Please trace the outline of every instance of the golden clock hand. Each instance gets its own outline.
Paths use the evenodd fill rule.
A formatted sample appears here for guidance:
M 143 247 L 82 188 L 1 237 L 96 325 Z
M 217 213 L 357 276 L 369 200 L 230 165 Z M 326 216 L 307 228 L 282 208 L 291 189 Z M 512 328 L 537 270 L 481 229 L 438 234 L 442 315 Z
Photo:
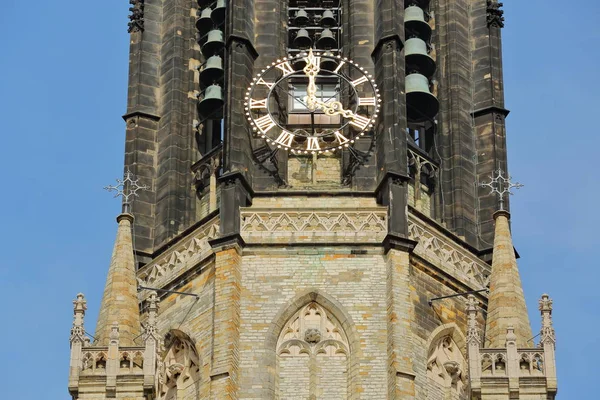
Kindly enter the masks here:
M 310 48 L 308 56 L 304 58 L 307 63 L 303 70 L 309 80 L 309 84 L 307 86 L 307 95 L 304 99 L 307 105 L 310 110 L 314 110 L 316 107 L 315 103 L 317 90 L 316 87 L 316 76 L 320 70 L 317 60 L 313 53 L 314 52 Z
M 354 119 L 357 117 L 351 110 L 347 110 L 343 109 L 342 103 L 338 101 L 328 102 L 323 102 L 315 99 L 315 106 L 323 111 L 326 115 L 330 116 L 337 115 L 341 115 L 345 118 L 349 118 Z

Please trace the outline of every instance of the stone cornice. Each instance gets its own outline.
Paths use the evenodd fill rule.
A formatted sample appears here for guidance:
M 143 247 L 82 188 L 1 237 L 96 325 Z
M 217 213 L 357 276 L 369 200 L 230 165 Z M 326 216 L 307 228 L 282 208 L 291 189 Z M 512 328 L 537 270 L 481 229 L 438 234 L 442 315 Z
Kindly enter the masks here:
M 180 241 L 176 245 L 165 251 L 157 258 L 140 269 L 137 273 L 138 284 L 142 286 L 148 286 L 158 288 L 162 288 L 187 271 L 213 255 L 213 250 L 209 241 L 219 236 L 219 220 L 215 218 L 190 233 L 186 239 Z
M 472 252 L 456 243 L 442 232 L 413 214 L 409 212 L 409 238 L 418 242 L 413 252 L 417 256 L 434 266 L 440 269 L 468 287 L 476 290 L 477 289 L 485 288 L 488 284 L 490 273 L 490 269 L 489 265 L 479 258 Z

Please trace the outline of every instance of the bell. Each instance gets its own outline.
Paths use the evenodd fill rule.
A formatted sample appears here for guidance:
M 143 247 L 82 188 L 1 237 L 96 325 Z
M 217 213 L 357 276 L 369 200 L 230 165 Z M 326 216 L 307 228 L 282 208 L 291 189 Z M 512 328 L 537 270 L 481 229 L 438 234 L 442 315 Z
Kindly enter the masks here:
M 205 57 L 209 57 L 222 51 L 225 45 L 223 37 L 223 31 L 216 29 L 214 29 L 208 32 L 207 39 L 206 43 L 202 47 L 202 52 Z
M 217 0 L 215 7 L 212 11 L 211 16 L 212 19 L 215 24 L 215 25 L 219 25 L 223 23 L 225 19 L 226 5 L 225 0 Z
M 219 119 L 222 115 L 222 107 L 224 103 L 222 90 L 220 86 L 216 84 L 212 84 L 206 88 L 203 99 L 198 103 L 198 111 L 200 115 L 204 118 Z
M 330 29 L 326 28 L 321 33 L 321 35 L 317 41 L 317 47 L 321 49 L 328 49 L 337 48 L 337 41 L 334 36 L 332 31 Z
M 319 23 L 322 27 L 331 27 L 337 25 L 337 21 L 332 11 L 328 9 L 324 11 Z
M 294 19 L 294 24 L 297 26 L 302 27 L 306 26 L 309 22 L 309 18 L 307 12 L 303 9 L 299 9 L 301 10 L 298 10 Z
M 203 10 L 202 11 L 199 17 L 196 21 L 196 27 L 198 31 L 199 31 L 201 35 L 205 35 L 207 32 L 211 30 L 213 26 L 213 22 L 211 16 L 211 8 L 207 8 Z
M 214 55 L 209 58 L 204 65 L 204 68 L 200 72 L 200 80 L 206 87 L 216 82 L 220 82 L 224 76 L 223 64 L 222 59 L 219 55 Z
M 201 9 L 207 7 L 211 2 L 212 4 L 213 0 L 197 0 L 197 2 L 199 6 Z
M 301 49 L 307 48 L 311 46 L 312 42 L 312 40 L 309 35 L 307 30 L 303 28 L 299 30 L 298 31 L 293 42 L 295 47 Z
M 436 69 L 436 63 L 429 55 L 427 49 L 427 44 L 421 38 L 411 38 L 405 41 L 405 54 L 407 67 L 405 68 L 409 71 L 412 70 L 416 70 L 427 77 L 431 77 L 434 73 Z
M 425 15 L 423 9 L 415 5 L 411 5 L 406 8 L 404 16 L 406 35 L 407 37 L 410 36 L 409 33 L 413 33 L 423 40 L 428 40 L 431 36 L 432 31 L 431 27 L 425 20 Z
M 415 122 L 423 122 L 436 116 L 439 110 L 439 103 L 436 97 L 429 91 L 429 81 L 427 77 L 418 73 L 413 73 L 406 76 L 405 82 L 405 86 L 407 106 L 407 120 Z
M 339 60 L 336 60 L 334 55 L 331 51 L 327 51 L 322 54 L 320 67 L 322 70 L 333 71 L 336 69 L 339 63 Z

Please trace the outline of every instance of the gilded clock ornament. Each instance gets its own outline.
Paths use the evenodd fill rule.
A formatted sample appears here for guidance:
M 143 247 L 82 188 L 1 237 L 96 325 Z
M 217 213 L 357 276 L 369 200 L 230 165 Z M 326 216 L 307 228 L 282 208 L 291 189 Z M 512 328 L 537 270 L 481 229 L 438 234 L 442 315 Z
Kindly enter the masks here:
M 285 57 L 276 61 L 256 75 L 246 93 L 245 104 L 246 115 L 255 135 L 263 139 L 270 147 L 288 150 L 296 154 L 330 153 L 353 145 L 357 138 L 364 135 L 372 129 L 378 114 L 381 101 L 379 91 L 373 77 L 355 62 L 341 56 L 335 56 L 330 53 L 315 52 L 311 50 L 294 57 Z

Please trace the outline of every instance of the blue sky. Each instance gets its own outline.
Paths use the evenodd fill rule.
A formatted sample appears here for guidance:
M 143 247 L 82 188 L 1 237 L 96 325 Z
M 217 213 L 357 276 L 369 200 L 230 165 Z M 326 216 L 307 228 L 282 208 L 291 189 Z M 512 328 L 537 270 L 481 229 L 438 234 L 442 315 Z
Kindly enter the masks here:
M 116 229 L 114 219 L 120 209 L 119 202 L 101 189 L 122 173 L 125 126 L 120 116 L 125 112 L 128 56 L 127 1 L 86 2 L 71 0 L 36 2 L 34 6 L 22 0 L 2 0 L 0 18 L 2 57 L 0 63 L 0 111 L 2 138 L 0 165 L 2 176 L 0 251 L 0 298 L 3 310 L 0 338 L 0 380 L 5 398 L 24 400 L 35 399 L 68 399 L 67 386 L 69 347 L 68 340 L 72 317 L 72 300 L 79 291 L 86 293 L 89 305 L 87 327 L 93 332 Z M 596 0 L 581 0 L 568 4 L 554 0 L 505 0 L 504 48 L 506 105 L 512 112 L 508 119 L 509 172 L 526 186 L 512 198 L 513 236 L 520 255 L 521 273 L 534 331 L 539 331 L 538 297 L 546 291 L 553 297 L 558 344 L 559 399 L 569 399 L 595 392 L 597 388 L 596 366 L 600 341 L 594 332 L 600 329 L 598 284 L 600 263 L 595 252 L 599 248 L 597 199 L 600 195 L 597 167 L 599 140 L 597 130 L 599 84 L 597 77 L 600 6 Z

